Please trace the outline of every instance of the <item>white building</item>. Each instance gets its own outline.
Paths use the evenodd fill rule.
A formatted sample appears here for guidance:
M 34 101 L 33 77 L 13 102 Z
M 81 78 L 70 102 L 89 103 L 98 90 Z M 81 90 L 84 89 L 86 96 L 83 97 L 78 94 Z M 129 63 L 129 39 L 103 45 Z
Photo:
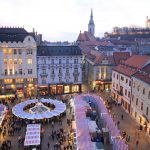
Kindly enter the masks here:
M 137 73 L 132 76 L 132 80 L 133 84 L 132 89 L 132 94 L 131 109 L 131 113 L 132 117 L 134 117 L 138 123 L 142 126 L 144 131 L 150 136 L 150 64 L 149 64 L 144 67 L 145 68 L 140 69 Z
M 113 69 L 112 74 L 112 84 L 111 95 L 114 100 L 121 104 L 124 109 L 128 112 L 130 113 L 131 105 L 131 99 L 132 89 L 131 91 L 132 80 L 131 76 L 137 72 L 140 69 L 148 63 L 149 63 L 150 59 L 150 57 L 148 56 L 133 55 L 133 56 L 129 58 L 125 61 L 121 63 Z
M 38 84 L 38 88 L 40 95 L 47 95 L 52 94 L 50 95 L 57 94 L 72 93 L 77 92 L 81 92 L 82 78 L 82 56 L 81 49 L 77 46 L 40 46 L 38 47 L 37 56 L 37 66 Z
M 1 97 L 5 97 L 4 94 L 10 94 L 15 95 L 15 93 L 18 97 L 29 96 L 35 96 L 36 94 L 37 74 L 35 67 L 36 69 L 36 52 L 37 48 L 34 33 L 30 33 L 28 32 L 23 28 L 0 28 L 0 80 L 0 93 Z

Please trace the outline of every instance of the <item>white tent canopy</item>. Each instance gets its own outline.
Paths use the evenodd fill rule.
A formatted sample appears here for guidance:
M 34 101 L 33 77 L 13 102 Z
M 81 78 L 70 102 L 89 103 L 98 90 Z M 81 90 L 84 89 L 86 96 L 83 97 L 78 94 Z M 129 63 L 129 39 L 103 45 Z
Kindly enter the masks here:
M 12 113 L 16 116 L 21 118 L 34 120 L 35 119 L 40 119 L 49 118 L 60 115 L 62 113 L 66 110 L 66 105 L 60 101 L 56 100 L 48 99 L 41 99 L 40 101 L 36 99 L 32 99 L 34 100 L 28 100 L 24 102 L 22 102 L 14 106 L 12 110 Z M 28 106 L 26 105 L 34 104 L 36 105 L 37 103 L 41 103 L 42 105 L 39 105 L 40 108 L 41 106 L 47 107 L 43 105 L 44 104 L 42 103 L 47 103 L 52 104 L 56 107 L 52 110 L 50 110 L 50 109 L 44 112 L 45 111 L 41 112 L 37 113 L 38 112 L 34 113 L 32 111 L 32 114 L 29 110 L 29 112 L 24 111 L 24 107 Z M 38 105 L 36 106 L 38 107 Z M 40 110 L 42 109 L 38 109 Z

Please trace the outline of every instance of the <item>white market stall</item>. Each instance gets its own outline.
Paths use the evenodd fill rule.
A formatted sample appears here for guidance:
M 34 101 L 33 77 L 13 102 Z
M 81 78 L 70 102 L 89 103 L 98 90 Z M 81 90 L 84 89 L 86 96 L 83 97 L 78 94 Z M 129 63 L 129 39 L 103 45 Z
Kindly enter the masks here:
M 24 145 L 25 146 L 36 145 L 34 146 L 39 145 L 40 145 L 40 141 L 41 143 L 40 138 L 41 125 L 39 124 L 28 124 L 27 126 L 25 138 Z

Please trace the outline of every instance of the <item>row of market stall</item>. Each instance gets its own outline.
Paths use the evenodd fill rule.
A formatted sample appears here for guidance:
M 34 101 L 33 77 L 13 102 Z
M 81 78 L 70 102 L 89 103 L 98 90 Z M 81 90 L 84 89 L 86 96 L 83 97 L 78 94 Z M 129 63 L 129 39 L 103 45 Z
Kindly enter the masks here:
M 90 150 L 103 149 L 103 146 L 98 147 L 97 144 L 98 143 L 92 142 L 91 137 L 91 132 L 95 132 L 95 130 L 97 134 L 99 132 L 99 128 L 97 128 L 97 125 L 93 125 L 93 123 L 88 120 L 86 114 L 89 108 L 93 104 L 95 105 L 97 110 L 100 115 L 99 117 L 103 122 L 104 128 L 101 129 L 100 132 L 107 132 L 109 133 L 108 136 L 110 144 L 112 144 L 112 149 L 115 150 L 121 150 L 119 149 L 127 150 L 129 149 L 127 144 L 126 144 L 124 139 L 121 138 L 120 132 L 116 124 L 113 120 L 109 114 L 103 101 L 99 96 L 93 95 L 88 95 L 79 95 L 75 97 L 74 102 L 75 121 L 75 125 L 74 129 L 76 133 L 76 141 L 76 149 L 79 150 Z M 92 127 L 90 124 L 92 123 Z

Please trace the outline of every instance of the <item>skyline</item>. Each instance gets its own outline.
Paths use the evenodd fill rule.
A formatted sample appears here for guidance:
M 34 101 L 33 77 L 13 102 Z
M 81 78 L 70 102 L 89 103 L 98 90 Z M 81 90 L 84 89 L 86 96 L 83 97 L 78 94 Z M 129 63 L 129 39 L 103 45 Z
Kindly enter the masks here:
M 93 15 L 95 26 L 95 34 L 97 37 L 102 36 L 104 32 L 111 32 L 114 26 L 126 26 L 135 25 L 143 27 L 145 26 L 146 16 L 150 16 L 149 8 L 150 0 L 131 0 L 133 1 L 128 0 L 120 2 L 119 0 L 92 0 L 94 1 L 88 0 L 60 0 L 62 1 L 56 0 L 55 1 L 49 0 L 42 0 L 44 1 L 36 0 L 6 0 L 4 1 L 0 0 L 2 6 L 0 10 L 0 14 L 4 14 L 0 16 L 0 26 L 15 26 L 24 27 L 27 31 L 31 32 L 35 27 L 35 31 L 43 35 L 43 40 L 52 41 L 68 41 L 72 42 L 76 40 L 80 32 L 87 31 L 88 24 L 90 17 L 91 9 L 93 9 Z

